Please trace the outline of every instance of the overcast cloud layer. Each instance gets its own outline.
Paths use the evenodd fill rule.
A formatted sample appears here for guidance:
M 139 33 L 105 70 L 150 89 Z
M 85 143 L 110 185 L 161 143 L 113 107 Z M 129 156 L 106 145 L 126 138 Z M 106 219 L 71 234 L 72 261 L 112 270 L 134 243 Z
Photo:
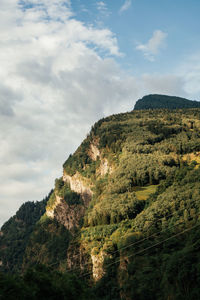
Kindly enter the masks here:
M 137 78 L 126 74 L 115 62 L 115 58 L 123 55 L 119 49 L 116 36 L 109 29 L 103 28 L 99 29 L 82 23 L 76 19 L 70 7 L 70 2 L 62 0 L 35 0 L 29 1 L 1 0 L 0 7 L 0 136 L 1 143 L 0 152 L 0 225 L 12 215 L 23 202 L 30 200 L 41 200 L 53 187 L 54 179 L 62 175 L 62 165 L 70 153 L 74 151 L 89 131 L 92 124 L 100 118 L 107 115 L 132 109 L 136 100 L 143 95 L 150 93 L 162 93 L 191 96 L 200 93 L 198 78 L 192 86 L 191 81 L 197 73 L 200 79 L 199 69 L 195 63 L 198 59 L 198 55 L 183 65 L 181 74 L 165 75 L 156 74 L 152 75 L 144 74 Z M 156 54 L 155 47 L 151 48 L 150 42 L 143 47 L 150 47 L 153 54 Z M 156 31 L 162 41 L 161 31 Z M 156 38 L 156 33 L 154 33 L 152 40 Z M 132 1 L 126 1 L 127 6 Z

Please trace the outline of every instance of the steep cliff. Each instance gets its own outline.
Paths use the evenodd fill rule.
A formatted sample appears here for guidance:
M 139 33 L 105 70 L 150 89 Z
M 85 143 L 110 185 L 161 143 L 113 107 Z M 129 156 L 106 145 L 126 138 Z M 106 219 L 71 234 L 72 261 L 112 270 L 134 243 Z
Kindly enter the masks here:
M 198 288 L 200 259 L 197 251 L 200 240 L 199 232 L 200 198 L 200 109 L 194 109 L 169 111 L 163 110 L 139 111 L 111 116 L 101 120 L 93 126 L 90 133 L 73 155 L 69 156 L 63 166 L 63 176 L 55 181 L 55 187 L 46 204 L 45 210 L 35 222 L 28 236 L 17 268 L 23 270 L 38 263 L 45 264 L 51 268 L 65 272 L 73 272 L 82 278 L 96 282 L 95 289 L 97 299 L 175 299 L 187 292 L 191 300 L 196 298 Z M 3 238 L 7 233 L 8 227 L 3 227 L 0 239 L 1 244 L 0 257 L 3 267 L 9 260 L 3 242 Z M 192 283 L 187 282 L 192 275 L 194 279 Z M 109 289 L 109 298 L 105 294 Z M 161 286 L 156 284 L 161 279 Z

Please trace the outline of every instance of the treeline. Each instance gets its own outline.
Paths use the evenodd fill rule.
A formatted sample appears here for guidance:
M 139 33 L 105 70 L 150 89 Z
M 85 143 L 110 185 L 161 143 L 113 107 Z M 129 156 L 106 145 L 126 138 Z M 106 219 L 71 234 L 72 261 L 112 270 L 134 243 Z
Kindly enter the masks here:
M 54 219 L 49 218 L 44 215 L 36 225 L 30 237 L 28 242 L 23 256 L 23 260 L 22 269 L 26 269 L 27 267 L 31 267 L 35 266 L 38 262 L 39 257 L 39 262 L 43 264 L 48 266 L 52 265 L 54 269 L 66 269 L 66 257 L 67 251 L 71 237 L 70 233 L 63 225 L 59 223 Z
M 28 269 L 22 276 L 16 275 L 11 275 L 0 273 L 0 299 L 5 300 L 13 300 L 17 299 L 24 300 L 39 300 L 37 299 L 46 300 L 46 299 L 53 300 L 59 299 L 62 300 L 75 300 L 94 299 L 86 284 L 83 280 L 78 279 L 75 275 L 69 273 L 63 274 L 53 270 L 43 265 L 39 265 L 35 267 Z
M 153 94 L 155 95 L 149 95 L 145 96 L 137 101 L 134 107 L 134 110 L 156 109 L 175 109 L 194 108 L 199 108 L 200 106 L 200 102 L 196 101 L 192 101 L 184 98 L 172 96 Z
M 1 251 L 5 256 L 3 265 L 14 272 L 22 268 L 24 273 L 29 276 L 16 277 L 10 287 L 18 281 L 20 286 L 19 295 L 24 290 L 20 299 L 27 296 L 26 292 L 30 285 L 31 297 L 41 299 L 52 298 L 43 287 L 47 282 L 52 296 L 61 299 L 95 299 L 108 300 L 129 299 L 176 300 L 185 299 L 189 300 L 198 299 L 200 290 L 200 259 L 199 255 L 200 237 L 199 223 L 200 205 L 200 109 L 171 110 L 137 110 L 130 113 L 115 115 L 102 119 L 93 126 L 90 133 L 75 153 L 68 158 L 64 165 L 64 171 L 71 176 L 78 172 L 81 179 L 90 184 L 93 194 L 84 218 L 71 233 L 55 219 L 48 218 L 44 212 L 46 204 L 28 204 L 23 206 L 21 211 L 1 229 L 7 234 L 1 237 Z M 55 188 L 48 200 L 47 209 L 52 209 L 58 195 L 75 209 L 79 209 L 82 202 L 80 195 L 70 190 L 69 185 L 60 178 L 55 181 Z M 90 288 L 80 280 L 68 274 L 69 270 L 68 258 L 73 259 L 80 251 L 82 255 L 72 262 L 82 270 L 76 269 L 78 276 L 82 277 L 85 267 L 86 277 L 91 284 L 92 259 L 100 264 L 97 266 L 101 269 L 101 262 L 104 270 L 102 279 Z M 95 142 L 102 156 L 93 162 L 89 155 L 90 143 Z M 36 270 L 26 271 L 27 266 L 33 267 L 39 262 L 49 266 L 48 270 L 40 268 Z M 2 275 L 0 281 L 5 288 L 13 278 Z M 101 173 L 100 168 L 107 166 L 110 171 Z M 70 216 L 62 215 L 62 211 L 58 210 L 54 212 L 65 218 Z M 64 276 L 50 269 L 62 270 Z M 2 288 L 4 298 L 9 289 Z M 67 286 L 62 286 L 64 280 Z M 28 282 L 26 278 L 32 278 Z M 31 273 L 35 274 L 33 279 Z
M 12 217 L 2 226 L 1 230 L 2 234 L 0 237 L 0 260 L 2 261 L 2 265 L 0 268 L 1 271 L 17 272 L 21 268 L 23 260 L 24 253 L 29 240 L 30 236 L 34 229 L 35 225 L 42 215 L 44 214 L 47 202 L 52 194 L 52 190 L 48 196 L 41 201 L 33 202 L 27 202 L 23 204 L 16 213 L 16 215 Z

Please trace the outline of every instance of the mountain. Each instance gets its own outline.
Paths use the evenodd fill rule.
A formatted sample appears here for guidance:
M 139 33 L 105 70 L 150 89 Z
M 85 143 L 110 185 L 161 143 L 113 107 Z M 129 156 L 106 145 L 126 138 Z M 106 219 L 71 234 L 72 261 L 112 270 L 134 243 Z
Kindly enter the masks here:
M 24 204 L 16 214 L 1 228 L 0 247 L 1 272 L 0 277 L 0 295 L 7 295 L 6 289 L 7 285 L 26 299 L 26 290 L 30 299 L 55 299 L 53 295 L 60 295 L 58 299 L 174 299 L 198 299 L 200 291 L 200 257 L 199 253 L 200 237 L 200 108 L 169 110 L 164 109 L 154 110 L 137 110 L 104 118 L 94 124 L 91 131 L 73 155 L 70 155 L 63 165 L 63 175 L 55 181 L 55 187 L 48 197 L 41 202 Z M 4 274 L 12 273 L 23 274 L 18 277 Z
M 153 94 L 155 95 L 149 95 L 145 96 L 137 101 L 134 107 L 134 110 L 154 109 L 175 109 L 194 108 L 200 108 L 200 102 L 196 101 L 192 101 L 184 98 L 172 96 Z

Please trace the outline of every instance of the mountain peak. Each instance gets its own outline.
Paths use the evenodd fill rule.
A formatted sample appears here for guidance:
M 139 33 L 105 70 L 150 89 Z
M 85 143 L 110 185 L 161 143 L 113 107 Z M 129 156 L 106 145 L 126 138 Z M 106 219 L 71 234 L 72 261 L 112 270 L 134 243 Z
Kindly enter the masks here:
M 193 108 L 199 108 L 200 106 L 200 102 L 186 99 L 187 98 L 180 98 L 182 97 L 164 95 L 156 94 L 151 94 L 145 96 L 137 101 L 134 107 L 134 110 L 151 109 L 174 109 Z

